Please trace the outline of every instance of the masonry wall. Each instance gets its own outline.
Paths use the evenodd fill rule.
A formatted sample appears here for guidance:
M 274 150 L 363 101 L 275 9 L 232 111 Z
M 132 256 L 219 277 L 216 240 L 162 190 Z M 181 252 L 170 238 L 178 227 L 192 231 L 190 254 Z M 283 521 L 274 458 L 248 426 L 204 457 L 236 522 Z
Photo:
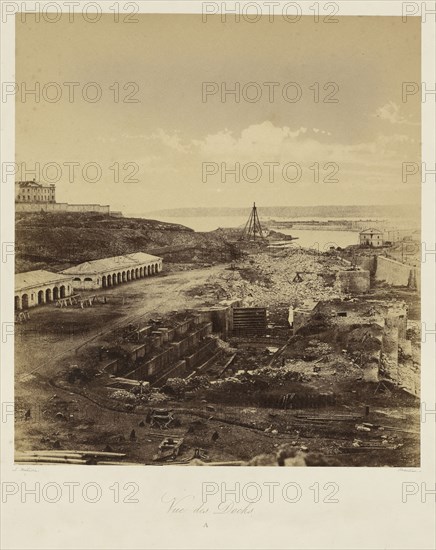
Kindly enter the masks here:
M 73 286 L 75 290 L 96 290 L 101 288 L 101 277 L 94 276 L 88 277 L 77 279 L 79 278 L 73 278 Z
M 187 368 L 191 371 L 202 364 L 209 359 L 216 349 L 217 345 L 215 340 L 211 340 L 206 343 L 185 359 Z
M 377 267 L 375 277 L 377 281 L 383 281 L 392 286 L 408 286 L 414 269 L 410 266 L 382 256 L 377 256 Z
M 356 260 L 357 265 L 363 269 L 364 270 L 368 270 L 372 275 L 375 273 L 376 269 L 376 256 L 374 255 L 367 256 L 365 255 L 359 255 Z
M 233 328 L 232 325 L 233 317 L 231 308 L 227 306 L 216 306 L 208 308 L 202 308 L 195 310 L 198 316 L 198 322 L 201 323 L 208 322 L 212 323 L 212 331 L 221 334 L 222 338 L 227 338 L 228 332 Z
M 73 285 L 75 290 L 95 290 L 103 288 L 107 289 L 118 284 L 122 284 L 152 276 L 162 271 L 162 259 L 157 259 L 156 261 L 152 261 L 145 264 L 139 264 L 111 272 L 105 272 L 97 274 L 90 274 L 86 275 L 71 273 L 70 269 L 66 271 L 73 277 Z M 117 283 L 113 282 L 115 276 Z
M 212 323 L 208 323 L 178 341 L 169 343 L 169 348 L 157 354 L 130 372 L 125 375 L 126 377 L 141 380 L 162 374 L 170 367 L 189 354 L 193 355 L 190 359 L 192 365 L 201 357 L 195 358 L 195 352 L 200 351 L 199 346 L 204 339 L 212 333 Z M 160 336 L 161 342 L 154 342 L 154 345 L 163 345 L 164 334 L 160 332 L 156 337 Z M 180 325 L 181 330 L 188 326 L 189 321 Z M 136 360 L 140 359 L 137 355 Z
M 27 212 L 40 212 L 41 210 L 47 212 L 95 212 L 109 215 L 110 211 L 110 205 L 90 204 L 80 204 L 54 203 L 42 202 L 40 203 L 15 203 L 15 211 L 20 213 Z
M 28 308 L 47 303 L 56 302 L 59 298 L 72 296 L 73 286 L 72 280 L 65 279 L 60 281 L 41 285 L 15 292 L 15 310 L 27 310 Z
M 370 291 L 370 272 L 366 270 L 354 270 L 352 271 L 338 271 L 336 275 L 337 280 L 339 280 L 341 284 L 342 289 L 346 292 L 355 293 L 364 293 Z
M 296 309 L 295 308 L 294 313 L 293 334 L 295 335 L 298 331 L 298 330 L 304 326 L 310 321 L 312 316 L 313 310 L 308 310 Z

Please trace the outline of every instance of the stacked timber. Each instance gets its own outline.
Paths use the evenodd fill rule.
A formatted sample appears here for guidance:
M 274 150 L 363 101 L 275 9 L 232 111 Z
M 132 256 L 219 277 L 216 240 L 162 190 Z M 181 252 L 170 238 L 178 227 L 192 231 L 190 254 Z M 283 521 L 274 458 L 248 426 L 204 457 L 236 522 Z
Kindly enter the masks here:
M 15 463 L 26 464 L 65 464 L 88 465 L 126 465 L 128 462 L 122 462 L 126 455 L 122 453 L 106 452 L 102 452 L 90 450 L 42 450 L 40 451 L 24 451 L 15 453 Z

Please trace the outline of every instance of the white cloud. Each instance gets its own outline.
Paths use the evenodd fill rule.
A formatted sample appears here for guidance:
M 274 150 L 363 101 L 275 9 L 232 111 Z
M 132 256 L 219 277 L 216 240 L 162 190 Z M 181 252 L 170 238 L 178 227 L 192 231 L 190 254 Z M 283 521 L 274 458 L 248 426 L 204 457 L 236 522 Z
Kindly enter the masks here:
M 171 135 L 167 133 L 164 130 L 160 129 L 158 131 L 150 136 L 151 139 L 155 139 L 160 141 L 164 145 L 178 152 L 184 153 L 188 152 L 188 147 L 184 146 L 181 142 L 180 137 L 176 132 Z
M 281 160 L 293 160 L 297 158 L 313 158 L 314 153 L 321 147 L 327 147 L 306 134 L 309 130 L 305 127 L 300 127 L 294 130 L 287 126 L 278 127 L 269 121 L 264 121 L 263 123 L 251 125 L 242 130 L 239 137 L 227 130 L 206 136 L 203 140 L 192 141 L 199 155 L 210 160 L 226 160 L 255 161 L 266 160 L 270 161 Z M 330 134 L 325 131 L 325 135 Z
M 386 189 L 391 188 L 393 194 L 398 192 L 398 183 L 401 179 L 401 167 L 404 160 L 415 161 L 419 156 L 419 141 L 415 142 L 408 134 L 400 132 L 389 135 L 381 132 L 370 139 L 356 143 L 340 143 L 327 129 L 302 127 L 278 126 L 267 120 L 261 123 L 249 125 L 239 133 L 233 132 L 226 127 L 201 139 L 190 139 L 182 133 L 159 129 L 146 135 L 140 134 L 119 137 L 117 152 L 120 157 L 136 161 L 140 168 L 138 190 L 143 188 L 146 200 L 155 200 L 161 188 L 184 190 L 183 194 L 188 197 L 195 193 L 205 205 L 211 202 L 211 196 L 222 196 L 230 201 L 242 200 L 245 192 L 256 193 L 267 200 L 268 193 L 291 193 L 290 184 L 282 180 L 282 167 L 288 163 L 298 163 L 302 170 L 301 180 L 291 186 L 293 191 L 307 196 L 312 193 L 321 200 L 324 188 L 314 181 L 314 165 L 318 162 L 321 182 L 331 171 L 332 163 L 337 165 L 339 183 L 327 183 L 325 192 L 329 191 L 332 196 L 342 196 L 352 188 L 361 190 L 362 195 L 369 194 L 383 183 Z M 233 170 L 238 162 L 241 167 L 245 164 L 255 162 L 262 167 L 261 179 L 255 184 L 236 186 L 230 175 L 223 184 L 221 176 L 224 170 Z M 207 179 L 207 186 L 203 181 L 202 171 L 205 162 L 217 163 L 218 172 Z M 280 163 L 274 169 L 274 186 L 269 180 L 268 162 Z M 167 198 L 172 205 L 173 192 L 168 191 Z
M 295 142 L 298 138 L 307 132 L 307 128 L 303 127 L 293 130 L 286 126 L 282 127 L 276 127 L 269 121 L 262 122 L 264 123 L 252 125 L 242 130 L 239 138 L 234 137 L 232 132 L 228 130 L 222 131 L 212 135 L 208 135 L 202 140 L 194 140 L 193 143 L 201 155 L 208 156 L 221 156 L 234 158 L 238 157 L 242 159 L 259 155 L 263 156 L 268 155 L 275 158 L 283 153 L 290 144 Z
M 304 127 L 292 130 L 288 127 L 276 127 L 269 121 L 247 127 L 240 133 L 239 137 L 227 130 L 208 135 L 202 140 L 195 140 L 191 149 L 193 156 L 197 156 L 204 160 L 219 162 L 259 162 L 263 161 L 296 162 L 309 165 L 315 162 L 333 162 L 356 166 L 356 170 L 367 166 L 385 166 L 385 169 L 401 160 L 407 154 L 412 158 L 415 153 L 414 141 L 408 135 L 396 133 L 391 135 L 380 134 L 371 141 L 352 144 L 345 144 L 334 141 L 331 137 L 331 132 L 317 128 L 312 128 L 309 135 Z
M 386 120 L 392 124 L 400 124 L 417 125 L 418 123 L 412 122 L 404 117 L 400 112 L 400 107 L 395 103 L 391 101 L 382 106 L 377 109 L 375 114 L 371 115 L 382 120 Z

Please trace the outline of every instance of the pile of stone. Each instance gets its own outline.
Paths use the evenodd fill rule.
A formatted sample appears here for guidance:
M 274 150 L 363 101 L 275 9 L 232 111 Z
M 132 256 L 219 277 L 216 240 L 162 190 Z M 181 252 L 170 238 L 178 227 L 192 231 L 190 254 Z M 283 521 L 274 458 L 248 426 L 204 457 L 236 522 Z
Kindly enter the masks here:
M 242 298 L 245 306 L 262 306 L 266 304 L 271 305 L 279 303 L 297 303 L 304 300 L 308 296 L 317 301 L 344 297 L 340 285 L 335 279 L 335 272 L 343 268 L 339 259 L 325 255 L 315 254 L 309 251 L 304 252 L 292 251 L 282 256 L 272 258 L 268 253 L 261 253 L 237 264 L 236 269 L 223 272 L 219 278 L 212 276 L 208 282 L 217 286 L 229 297 L 237 296 Z M 259 280 L 254 282 L 247 281 L 241 275 L 240 270 L 249 269 L 259 273 Z

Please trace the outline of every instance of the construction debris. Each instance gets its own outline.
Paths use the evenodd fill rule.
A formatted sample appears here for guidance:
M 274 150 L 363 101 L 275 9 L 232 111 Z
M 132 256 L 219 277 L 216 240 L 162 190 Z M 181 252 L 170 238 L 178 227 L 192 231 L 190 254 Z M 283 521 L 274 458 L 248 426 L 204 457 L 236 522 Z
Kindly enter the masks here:
M 171 461 L 176 459 L 179 453 L 184 440 L 183 438 L 177 438 L 167 437 L 160 443 L 157 454 L 153 455 L 153 461 Z
M 106 291 L 123 315 L 122 305 L 129 303 L 127 322 L 115 322 L 109 331 L 78 347 L 52 381 L 59 397 L 47 399 L 42 410 L 44 423 L 52 422 L 55 428 L 38 435 L 38 441 L 55 450 L 31 457 L 34 461 L 57 463 L 124 463 L 124 456 L 104 457 L 95 454 L 61 451 L 67 440 L 71 447 L 91 444 L 110 453 L 113 449 L 128 452 L 129 460 L 178 464 L 302 466 L 323 465 L 404 465 L 409 461 L 411 445 L 420 435 L 413 413 L 419 391 L 419 362 L 420 326 L 411 324 L 405 302 L 366 294 L 359 295 L 344 283 L 354 274 L 336 251 L 327 254 L 290 248 L 266 251 L 261 245 L 256 251 L 233 260 L 232 264 L 208 271 L 208 283 L 184 289 L 183 300 L 193 298 L 196 307 L 171 311 L 136 312 L 132 295 L 113 297 L 111 288 Z M 80 318 L 76 325 L 96 317 L 90 307 L 100 302 L 95 295 L 82 294 L 69 298 L 70 310 L 53 312 L 61 318 Z M 38 411 L 26 402 L 16 413 L 19 421 L 33 420 Z M 82 414 L 82 398 L 103 416 Z M 387 414 L 395 411 L 402 412 L 397 418 Z M 29 329 L 28 323 L 18 328 L 23 332 Z M 117 413 L 117 426 L 109 415 Z
M 147 420 L 150 423 L 151 427 L 156 427 L 161 429 L 165 429 L 169 427 L 174 421 L 174 414 L 172 410 L 164 409 L 152 409 L 147 416 Z
M 45 450 L 43 451 L 35 451 L 17 452 L 15 455 L 15 463 L 27 463 L 35 464 L 39 463 L 56 464 L 70 464 L 93 465 L 102 465 L 127 464 L 119 461 L 126 456 L 124 453 L 105 452 L 101 452 L 90 450 Z

